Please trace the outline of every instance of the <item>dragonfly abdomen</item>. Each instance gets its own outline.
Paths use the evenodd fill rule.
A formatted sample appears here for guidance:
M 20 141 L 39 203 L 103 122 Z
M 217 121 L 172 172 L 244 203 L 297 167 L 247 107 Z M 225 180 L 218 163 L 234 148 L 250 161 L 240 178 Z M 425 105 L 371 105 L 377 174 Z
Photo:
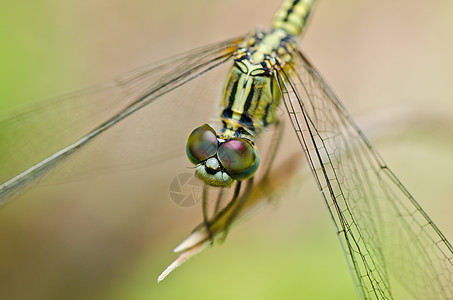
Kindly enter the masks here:
M 275 15 L 272 24 L 272 28 L 276 29 L 280 29 L 286 32 L 287 34 L 295 36 L 300 35 L 304 28 L 315 1 L 316 0 L 286 0 L 281 6 Z

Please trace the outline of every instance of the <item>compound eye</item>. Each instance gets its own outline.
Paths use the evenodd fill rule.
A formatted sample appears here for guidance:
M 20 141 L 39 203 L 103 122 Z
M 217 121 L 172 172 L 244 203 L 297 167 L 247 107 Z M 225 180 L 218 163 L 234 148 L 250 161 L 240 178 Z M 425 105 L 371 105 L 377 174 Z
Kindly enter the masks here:
M 197 164 L 215 155 L 217 151 L 218 145 L 217 136 L 214 130 L 211 126 L 205 124 L 193 130 L 193 131 L 190 135 L 187 142 L 186 149 L 187 155 L 189 159 L 193 164 Z
M 257 169 L 260 161 L 259 154 L 255 145 L 249 140 L 241 138 L 233 138 L 220 145 L 217 151 L 217 156 L 222 165 L 234 180 L 244 180 L 253 176 Z

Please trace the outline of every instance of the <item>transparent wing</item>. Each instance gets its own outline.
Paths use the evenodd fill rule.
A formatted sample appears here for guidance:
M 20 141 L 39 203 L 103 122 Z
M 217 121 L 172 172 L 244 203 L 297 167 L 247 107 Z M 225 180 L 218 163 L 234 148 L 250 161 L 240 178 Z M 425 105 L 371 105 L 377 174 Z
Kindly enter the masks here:
M 14 193 L 20 190 L 31 181 L 61 161 L 82 148 L 89 142 L 111 127 L 149 104 L 160 97 L 194 79 L 227 61 L 243 39 L 237 38 L 184 53 L 158 63 L 152 64 L 127 74 L 111 82 L 92 88 L 51 100 L 20 113 L 7 113 L 0 121 L 0 164 L 2 168 L 0 172 L 0 182 L 4 182 L 0 187 L 0 204 L 4 203 Z M 172 156 L 171 149 L 165 152 L 167 158 Z M 166 157 L 154 157 L 159 161 Z
M 453 299 L 453 248 L 436 226 L 388 167 L 333 93 L 311 64 L 302 53 L 297 52 L 292 70 L 278 73 L 285 104 L 294 128 L 308 160 L 315 178 L 329 210 L 348 260 L 360 297 L 364 299 L 392 299 L 391 279 L 396 278 L 416 299 Z

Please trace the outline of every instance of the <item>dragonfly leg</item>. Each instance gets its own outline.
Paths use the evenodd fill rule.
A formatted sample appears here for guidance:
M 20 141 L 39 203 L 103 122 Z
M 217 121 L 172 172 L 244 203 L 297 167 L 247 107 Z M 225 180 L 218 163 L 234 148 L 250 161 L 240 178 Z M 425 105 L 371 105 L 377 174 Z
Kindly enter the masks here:
M 208 236 L 212 243 L 214 235 L 210 225 L 214 223 L 220 218 L 224 216 L 223 215 L 232 209 L 233 209 L 234 211 L 235 207 L 233 207 L 238 200 L 241 188 L 241 181 L 237 181 L 235 188 L 234 194 L 232 198 L 224 208 L 220 210 L 220 206 L 224 195 L 224 189 L 221 190 L 218 197 L 215 208 L 214 213 L 212 220 L 209 220 L 208 205 L 208 200 L 207 193 L 208 185 L 204 184 L 203 195 L 202 205 L 203 217 L 203 223 L 207 230 Z
M 209 237 L 212 242 L 213 234 L 211 227 L 210 228 L 211 224 L 214 224 L 223 218 L 225 214 L 226 214 L 232 210 L 234 211 L 236 208 L 235 206 L 240 194 L 242 184 L 241 181 L 237 181 L 235 187 L 234 193 L 232 198 L 224 208 L 220 209 L 222 201 L 225 195 L 225 189 L 222 188 L 219 193 L 219 194 L 214 211 L 214 214 L 211 220 L 208 219 L 207 201 L 207 197 L 203 197 L 203 214 L 204 220 L 203 224 L 205 225 L 208 232 Z M 225 224 L 229 223 L 230 216 L 226 216 Z M 222 226 L 225 228 L 227 226 Z
M 236 199 L 232 199 L 236 202 L 237 202 L 235 206 L 231 208 L 232 210 L 225 223 L 223 233 L 222 240 L 224 241 L 226 238 L 229 231 L 229 229 L 231 225 L 235 220 L 242 209 L 249 196 L 253 186 L 253 181 L 254 177 L 249 178 L 247 181 L 243 194 L 239 197 L 238 198 L 235 192 Z M 230 206 L 231 202 L 230 203 L 228 206 Z
M 221 189 L 218 196 L 215 207 L 214 212 L 214 216 L 219 214 L 221 207 L 222 201 L 224 198 L 224 194 L 226 189 L 225 188 L 221 188 Z
M 210 225 L 208 213 L 207 195 L 208 189 L 208 185 L 206 184 L 204 184 L 203 188 L 202 205 L 203 223 L 206 228 L 209 238 L 212 244 L 213 238 L 213 234 Z

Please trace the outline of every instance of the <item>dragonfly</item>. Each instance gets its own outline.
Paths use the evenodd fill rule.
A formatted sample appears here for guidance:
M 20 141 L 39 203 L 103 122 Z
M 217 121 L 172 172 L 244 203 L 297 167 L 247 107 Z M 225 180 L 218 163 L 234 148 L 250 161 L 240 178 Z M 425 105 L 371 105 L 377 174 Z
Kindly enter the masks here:
M 270 81 L 275 93 L 287 113 L 286 117 L 292 126 L 314 176 L 333 221 L 336 231 L 344 250 L 360 299 L 392 299 L 391 276 L 395 276 L 409 291 L 413 296 L 422 299 L 447 299 L 452 297 L 452 247 L 445 237 L 392 172 L 315 68 L 296 44 L 295 39 L 304 28 L 315 1 L 284 1 L 274 20 L 272 28 L 269 32 L 254 31 L 248 35 L 194 50 L 160 63 L 154 64 L 121 77 L 111 84 L 69 96 L 68 100 L 79 99 L 92 104 L 80 106 L 82 110 L 90 110 L 91 106 L 103 105 L 102 101 L 92 103 L 84 100 L 117 95 L 112 98 L 118 108 L 112 109 L 112 102 L 107 102 L 103 121 L 82 126 L 80 136 L 60 148 L 56 145 L 49 145 L 50 154 L 9 178 L 0 187 L 0 198 L 2 203 L 6 203 L 47 173 L 84 149 L 108 131 L 152 105 L 156 105 L 168 95 L 226 65 L 238 64 L 241 52 L 247 63 L 250 51 L 258 41 L 264 46 L 269 45 L 262 41 L 267 37 L 275 41 L 274 32 L 281 30 L 287 36 L 278 39 L 276 56 L 262 60 L 270 74 L 263 75 Z M 260 189 L 266 189 L 266 176 L 260 182 L 250 182 L 250 178 L 239 178 L 238 182 L 245 181 L 246 189 L 236 188 L 242 195 L 233 198 L 233 204 L 242 196 L 244 202 L 242 207 L 230 206 L 209 218 L 205 212 L 204 221 L 177 249 L 183 252 L 176 265 L 210 244 L 214 235 L 226 232 L 246 206 L 259 198 L 252 193 Z M 49 107 L 43 107 L 3 121 L 2 127 L 15 126 L 23 119 L 32 119 L 38 116 L 44 117 Z M 214 136 L 218 143 L 226 143 L 230 140 L 236 141 L 245 135 L 237 135 L 230 139 L 220 136 L 209 128 L 203 127 L 207 135 Z M 64 141 L 71 140 L 77 134 L 74 129 L 67 138 L 66 131 L 62 133 Z M 299 24 L 296 31 L 287 32 L 291 20 Z M 254 149 L 253 134 L 249 134 L 247 143 Z M 198 164 L 200 160 L 190 153 L 189 157 Z M 271 119 L 268 126 L 275 127 L 277 121 Z M 266 175 L 266 165 L 260 167 Z M 269 153 L 279 152 L 270 148 Z M 56 102 L 64 101 L 59 97 Z

